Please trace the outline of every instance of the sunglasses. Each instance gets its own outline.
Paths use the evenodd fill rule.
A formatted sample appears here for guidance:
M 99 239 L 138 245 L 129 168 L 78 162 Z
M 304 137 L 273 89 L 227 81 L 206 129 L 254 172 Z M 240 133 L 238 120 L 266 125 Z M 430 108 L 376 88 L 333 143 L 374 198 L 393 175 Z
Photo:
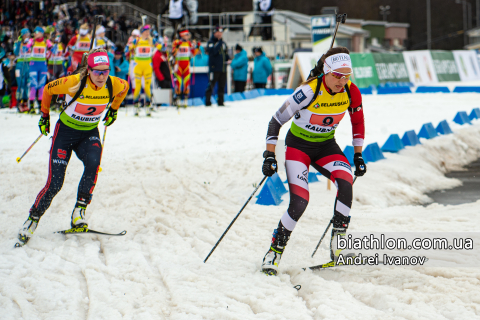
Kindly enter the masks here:
M 335 77 L 337 79 L 346 79 L 348 80 L 353 74 L 353 72 L 349 73 L 342 73 L 334 71 L 331 72 L 331 73 L 333 77 Z
M 91 74 L 95 75 L 93 76 L 98 76 L 103 75 L 108 76 L 110 71 L 109 69 L 105 70 L 98 70 L 90 69 Z

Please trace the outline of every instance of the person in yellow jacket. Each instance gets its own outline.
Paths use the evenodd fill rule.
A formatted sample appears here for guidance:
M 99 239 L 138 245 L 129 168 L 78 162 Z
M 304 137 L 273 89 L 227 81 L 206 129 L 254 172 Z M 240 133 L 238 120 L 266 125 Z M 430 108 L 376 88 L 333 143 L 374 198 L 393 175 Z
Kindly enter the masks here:
M 150 103 L 151 99 L 151 82 L 153 70 L 152 65 L 152 58 L 154 47 L 154 42 L 150 34 L 150 25 L 146 25 L 141 28 L 141 36 L 133 41 L 129 47 L 129 51 L 133 51 L 135 64 L 134 70 L 135 78 L 135 88 L 133 96 L 134 104 L 137 105 L 135 115 L 138 116 L 140 94 L 142 86 L 142 77 L 144 80 L 144 89 L 146 97 L 146 105 L 148 105 L 146 112 L 147 117 L 151 115 L 151 107 Z
M 105 126 L 110 126 L 116 120 L 118 108 L 127 94 L 129 86 L 125 80 L 109 76 L 110 67 L 107 52 L 102 49 L 94 49 L 88 53 L 87 65 L 80 68 L 80 73 L 58 79 L 46 85 L 44 89 L 41 110 L 42 114 L 39 123 L 41 134 L 48 135 L 50 131 L 50 105 L 53 95 L 66 94 L 65 108 L 56 124 L 52 139 L 47 183 L 38 195 L 30 210 L 28 218 L 19 232 L 19 240 L 18 245 L 23 246 L 33 234 L 41 218 L 50 205 L 53 199 L 62 187 L 67 166 L 73 150 L 83 163 L 85 168 L 78 189 L 76 204 L 71 216 L 71 228 L 88 228 L 85 213 L 87 206 L 91 201 L 93 192 L 97 179 L 102 151 L 102 145 L 99 135 L 98 124 L 104 111 L 108 109 L 104 118 Z

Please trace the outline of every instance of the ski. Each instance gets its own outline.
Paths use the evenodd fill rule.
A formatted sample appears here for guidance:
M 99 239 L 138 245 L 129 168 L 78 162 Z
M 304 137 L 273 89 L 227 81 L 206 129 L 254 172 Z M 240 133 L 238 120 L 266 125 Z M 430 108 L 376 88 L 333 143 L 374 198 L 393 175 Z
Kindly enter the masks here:
M 333 260 L 327 263 L 313 266 L 310 267 L 309 266 L 308 269 L 313 270 L 319 270 L 335 268 L 339 267 L 354 266 L 369 266 L 368 264 L 364 265 L 360 264 L 359 265 L 355 264 L 336 264 Z M 384 265 L 384 262 L 379 260 L 377 266 L 381 266 Z M 303 269 L 301 270 L 306 270 L 307 268 L 301 268 Z
M 327 263 L 313 266 L 307 267 L 309 268 L 308 269 L 313 270 L 318 270 L 332 268 L 344 266 L 348 266 L 344 264 L 336 264 L 333 260 Z M 301 268 L 305 271 L 307 268 Z
M 107 233 L 98 231 L 83 227 L 76 227 L 78 228 L 73 228 L 65 230 L 55 232 L 53 233 L 70 234 L 84 234 L 86 233 L 103 235 L 110 236 L 123 236 L 128 232 L 125 230 L 119 233 Z

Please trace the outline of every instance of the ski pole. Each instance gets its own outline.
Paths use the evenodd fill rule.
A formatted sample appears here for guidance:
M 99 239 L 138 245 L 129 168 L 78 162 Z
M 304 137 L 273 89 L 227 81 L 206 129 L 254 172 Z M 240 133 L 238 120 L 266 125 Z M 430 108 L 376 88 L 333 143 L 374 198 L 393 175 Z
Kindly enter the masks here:
M 313 259 L 313 257 L 315 254 L 320 245 L 324 238 L 332 223 L 333 218 L 332 218 L 329 223 L 323 234 L 318 243 L 314 251 L 311 256 Z M 353 179 L 352 185 L 354 184 L 357 178 L 357 176 L 355 176 L 354 181 Z M 336 198 L 335 201 L 337 200 Z
M 104 129 L 104 134 L 102 140 L 102 150 L 100 159 L 100 163 L 101 163 L 101 159 L 103 154 L 103 150 L 105 143 L 105 139 L 107 130 L 107 126 L 105 126 Z M 99 172 L 103 171 L 102 170 L 101 166 L 99 166 Z
M 247 205 L 256 192 L 263 183 L 266 180 L 267 176 L 264 176 L 260 183 L 258 185 L 248 199 L 241 209 L 235 217 L 231 222 L 220 238 L 210 252 L 206 258 L 205 257 L 204 263 L 206 263 L 206 262 L 210 256 L 222 240 L 223 238 L 229 230 L 241 213 Z
M 333 35 L 332 40 L 330 47 L 330 49 L 333 47 L 336 36 L 340 23 L 342 23 L 344 24 L 346 20 L 347 15 L 346 13 L 344 14 L 336 14 L 336 27 Z
M 105 139 L 107 130 L 107 126 L 105 126 L 104 129 L 104 134 L 102 140 L 102 151 L 105 144 Z
M 43 135 L 44 134 L 40 134 L 38 137 L 32 144 L 23 154 L 21 157 L 17 157 L 16 160 L 18 164 L 23 158 L 32 148 L 40 139 Z

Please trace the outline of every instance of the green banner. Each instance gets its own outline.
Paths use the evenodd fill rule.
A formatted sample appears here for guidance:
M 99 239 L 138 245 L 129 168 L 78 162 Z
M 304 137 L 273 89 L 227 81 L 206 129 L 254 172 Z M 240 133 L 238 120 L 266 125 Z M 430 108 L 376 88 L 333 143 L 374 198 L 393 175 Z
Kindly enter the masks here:
M 371 86 L 371 85 L 378 86 L 379 82 L 377 72 L 375 66 L 375 62 L 371 53 L 351 53 L 350 56 L 352 61 L 353 69 L 353 82 L 360 88 L 365 88 Z
M 453 53 L 450 51 L 442 51 L 436 50 L 438 51 L 430 51 L 433 61 L 436 73 L 439 81 L 460 81 L 460 77 L 458 72 Z
M 372 53 L 374 60 L 379 82 L 383 84 L 387 82 L 408 82 L 410 81 L 408 73 L 402 53 Z

